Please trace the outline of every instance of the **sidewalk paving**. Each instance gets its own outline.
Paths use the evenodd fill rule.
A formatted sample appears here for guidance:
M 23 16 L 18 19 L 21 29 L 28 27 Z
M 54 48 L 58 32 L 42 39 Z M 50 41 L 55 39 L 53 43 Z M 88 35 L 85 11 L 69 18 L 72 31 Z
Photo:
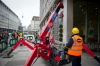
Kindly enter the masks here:
M 31 53 L 31 50 L 24 46 L 20 46 L 12 52 L 12 53 L 10 54 L 14 56 L 10 58 L 2 58 L 2 56 L 0 56 L 0 66 L 24 66 L 24 65 Z M 40 58 L 35 62 L 37 63 L 33 63 L 35 64 L 31 66 L 41 66 L 39 65 L 44 66 L 50 66 L 47 64 L 46 63 L 42 58 Z M 4 55 L 5 53 L 6 52 L 3 53 Z M 6 54 L 7 54 L 8 53 L 6 53 Z
M 82 55 L 82 61 L 81 62 L 82 66 L 100 66 L 100 63 L 99 63 L 87 53 L 85 51 Z M 72 66 L 71 63 L 70 64 L 64 65 L 62 66 Z M 100 53 L 95 53 L 97 56 L 100 56 Z M 100 58 L 100 57 L 99 57 L 99 58 Z
M 2 58 L 2 56 L 0 56 L 0 66 L 24 66 L 24 65 L 31 53 L 31 50 L 24 46 L 20 46 L 12 52 L 12 53 L 10 54 L 14 56 L 11 58 Z M 100 66 L 100 65 L 96 60 L 86 53 L 83 53 L 82 58 L 82 66 Z M 40 58 L 36 61 L 37 62 L 31 65 L 33 66 L 49 66 L 47 62 L 46 62 L 41 58 Z M 70 64 L 64 65 L 62 66 L 71 66 L 71 62 Z M 96 53 L 98 57 L 99 55 L 100 57 L 100 53 Z M 6 53 L 7 55 L 7 52 L 2 53 L 5 54 Z M 12 48 L 7 49 L 9 50 Z

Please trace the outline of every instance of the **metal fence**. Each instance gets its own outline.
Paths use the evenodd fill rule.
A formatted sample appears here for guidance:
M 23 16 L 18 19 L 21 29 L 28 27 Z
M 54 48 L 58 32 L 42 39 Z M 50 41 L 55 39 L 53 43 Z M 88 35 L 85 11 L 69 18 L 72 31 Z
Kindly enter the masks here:
M 11 47 L 15 45 L 18 40 L 18 38 L 11 38 L 10 40 L 6 41 L 7 40 L 3 41 L 4 40 L 0 41 L 0 53 L 1 53 L 9 47 Z M 33 36 L 27 36 L 27 39 L 32 40 L 33 40 Z
M 8 48 L 7 41 L 0 41 L 0 53 L 7 49 Z
M 17 41 L 18 43 L 18 38 L 14 38 L 10 39 L 9 43 L 10 47 L 14 46 Z
M 4 40 L 0 41 L 0 53 L 1 53 L 5 50 L 7 50 L 8 46 L 12 47 L 13 45 L 14 47 L 15 43 L 19 40 L 15 38 L 13 38 L 9 40 L 9 42 L 6 40 Z

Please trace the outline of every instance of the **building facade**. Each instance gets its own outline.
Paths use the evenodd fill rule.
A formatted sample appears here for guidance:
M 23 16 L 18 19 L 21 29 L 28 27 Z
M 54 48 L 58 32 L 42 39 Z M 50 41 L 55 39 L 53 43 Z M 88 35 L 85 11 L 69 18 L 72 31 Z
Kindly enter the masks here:
M 10 32 L 13 30 L 18 30 L 18 26 L 20 26 L 19 23 L 21 23 L 21 22 L 17 15 L 7 6 L 0 0 L 0 29 L 2 30 L 6 30 Z
M 40 27 L 39 28 L 40 21 L 38 16 L 33 16 L 32 20 L 31 21 L 31 31 L 39 31 Z
M 31 31 L 31 24 L 30 24 L 27 29 L 27 31 Z
M 61 0 L 40 0 L 40 30 L 42 30 L 43 27 L 46 23 L 49 18 L 49 17 L 54 9 L 56 8 L 56 6 L 58 4 L 58 2 L 60 2 Z M 56 18 L 54 23 L 54 27 L 51 29 L 51 33 L 54 36 L 55 40 L 60 40 L 60 41 L 64 41 L 62 40 L 63 39 L 63 36 L 61 37 L 59 35 L 60 35 L 60 32 L 59 32 L 60 29 L 59 27 L 61 22 L 62 23 L 62 18 L 60 18 L 60 13 L 62 12 L 60 11 L 60 12 Z M 42 6 L 42 7 L 41 6 Z M 62 38 L 62 39 L 61 39 Z
M 100 42 L 100 24 L 99 26 L 100 22 L 100 4 L 99 6 L 100 1 L 98 0 L 40 0 L 40 23 L 41 31 L 43 27 L 47 21 L 52 11 L 55 7 L 56 3 L 57 5 L 59 1 L 63 1 L 62 2 L 64 6 L 64 10 L 63 8 L 62 12 L 64 15 L 64 16 L 61 22 L 63 22 L 63 42 L 67 42 L 71 36 L 72 34 L 71 30 L 72 30 L 73 27 L 75 27 L 79 28 L 80 32 L 79 34 L 82 35 L 83 39 L 84 37 L 84 42 Z M 57 20 L 54 21 L 57 22 Z

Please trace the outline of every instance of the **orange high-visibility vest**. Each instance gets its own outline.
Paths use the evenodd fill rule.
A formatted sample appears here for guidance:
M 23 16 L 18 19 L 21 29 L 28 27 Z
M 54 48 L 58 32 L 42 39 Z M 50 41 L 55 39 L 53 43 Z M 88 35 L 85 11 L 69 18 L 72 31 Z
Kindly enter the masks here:
M 72 37 L 73 41 L 73 43 L 72 47 L 68 49 L 68 54 L 74 56 L 81 56 L 82 54 L 82 47 L 83 41 L 82 37 L 81 37 L 77 35 L 76 35 Z

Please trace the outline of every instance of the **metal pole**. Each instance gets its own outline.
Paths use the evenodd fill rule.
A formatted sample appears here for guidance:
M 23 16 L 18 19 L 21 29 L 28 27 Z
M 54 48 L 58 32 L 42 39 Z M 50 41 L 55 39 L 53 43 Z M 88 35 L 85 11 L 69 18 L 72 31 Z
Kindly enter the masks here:
M 22 30 L 21 30 L 23 33 L 23 18 L 24 16 L 22 14 Z

